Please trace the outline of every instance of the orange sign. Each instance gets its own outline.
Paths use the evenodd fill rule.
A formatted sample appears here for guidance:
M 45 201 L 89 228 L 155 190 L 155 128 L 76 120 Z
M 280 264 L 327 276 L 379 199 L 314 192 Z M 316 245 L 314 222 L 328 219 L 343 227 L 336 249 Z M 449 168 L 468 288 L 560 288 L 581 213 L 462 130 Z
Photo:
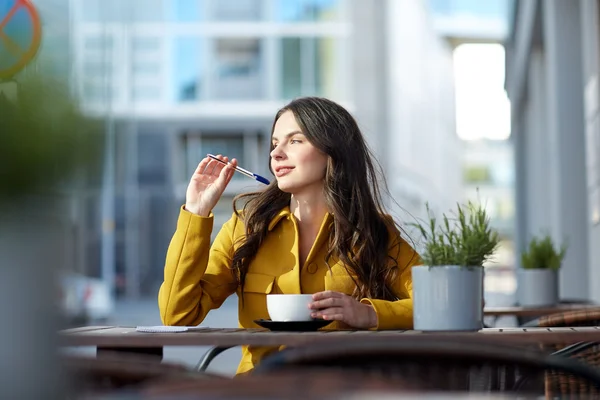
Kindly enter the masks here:
M 41 24 L 38 12 L 32 3 L 28 0 L 0 0 L 0 79 L 5 78 L 10 78 L 25 67 L 35 56 L 39 49 L 41 41 Z

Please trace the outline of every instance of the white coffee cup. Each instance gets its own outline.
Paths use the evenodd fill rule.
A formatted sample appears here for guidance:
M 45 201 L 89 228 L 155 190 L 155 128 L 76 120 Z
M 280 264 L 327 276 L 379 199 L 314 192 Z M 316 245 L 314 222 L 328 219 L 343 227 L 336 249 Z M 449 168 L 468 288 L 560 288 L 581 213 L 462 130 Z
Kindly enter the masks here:
M 307 307 L 312 301 L 312 294 L 272 294 L 267 296 L 267 307 L 269 315 L 272 321 L 281 321 L 285 322 L 290 321 L 308 321 L 312 320 L 311 314 L 312 310 Z

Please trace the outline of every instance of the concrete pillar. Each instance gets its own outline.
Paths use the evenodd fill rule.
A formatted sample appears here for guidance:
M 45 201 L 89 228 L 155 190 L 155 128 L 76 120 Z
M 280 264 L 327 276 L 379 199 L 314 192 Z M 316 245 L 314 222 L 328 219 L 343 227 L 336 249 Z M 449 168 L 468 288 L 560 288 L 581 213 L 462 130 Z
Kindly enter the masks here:
M 375 0 L 363 0 L 356 2 L 352 2 L 350 9 L 351 15 L 351 23 L 353 27 L 351 44 L 353 57 L 352 68 L 352 86 L 348 88 L 350 97 L 354 99 L 355 109 L 355 116 L 370 146 L 385 171 L 388 167 L 386 145 L 387 141 L 386 134 L 387 130 L 386 89 L 387 80 L 381 77 L 387 76 L 386 52 L 387 42 L 385 33 L 387 2 Z
M 556 241 L 567 239 L 570 245 L 560 275 L 560 298 L 588 298 L 588 260 L 586 178 L 585 163 L 581 35 L 580 3 L 573 1 L 543 1 L 542 3 L 543 40 L 547 65 L 547 105 L 547 135 L 551 160 L 548 173 L 550 178 L 550 212 L 548 216 L 553 222 L 552 233 Z
M 518 255 L 524 250 L 524 244 L 526 240 L 528 231 L 527 210 L 528 201 L 527 200 L 528 195 L 527 190 L 527 174 L 523 172 L 526 170 L 526 156 L 527 152 L 526 143 L 526 137 L 527 131 L 525 128 L 526 116 L 524 112 L 512 116 L 511 136 L 514 144 L 514 149 L 515 171 L 517 171 L 515 178 L 516 227 L 515 238 L 515 246 Z M 520 267 L 520 261 L 517 256 L 516 264 Z
M 599 0 L 581 0 L 581 26 L 583 57 L 583 76 L 586 141 L 587 187 L 588 203 L 589 261 L 589 296 L 591 301 L 600 302 L 600 250 L 600 246 L 593 244 L 600 244 L 600 221 L 598 217 L 600 210 L 600 95 L 600 76 L 600 58 Z
M 524 238 L 524 246 L 533 236 L 549 230 L 552 223 L 547 217 L 548 208 L 539 206 L 543 204 L 547 204 L 552 197 L 550 192 L 548 171 L 552 164 L 548 145 L 546 123 L 546 89 L 545 58 L 541 48 L 533 48 L 530 56 L 529 65 L 526 108 L 527 114 L 527 129 L 524 133 L 527 142 L 525 168 L 522 172 L 527 175 L 527 213 L 526 217 L 528 224 Z

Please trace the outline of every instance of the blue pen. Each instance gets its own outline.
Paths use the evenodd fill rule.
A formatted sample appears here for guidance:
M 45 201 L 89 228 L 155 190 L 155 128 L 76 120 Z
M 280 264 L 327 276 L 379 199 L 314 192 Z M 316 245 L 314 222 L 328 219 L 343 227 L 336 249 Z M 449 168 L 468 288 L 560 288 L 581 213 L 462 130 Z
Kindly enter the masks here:
M 269 180 L 257 174 L 251 172 L 247 170 L 240 167 L 236 167 L 235 170 L 241 173 L 246 176 L 256 180 L 266 185 L 270 184 Z M 227 163 L 221 160 L 214 155 L 210 154 L 207 154 L 207 156 L 215 160 L 227 165 Z

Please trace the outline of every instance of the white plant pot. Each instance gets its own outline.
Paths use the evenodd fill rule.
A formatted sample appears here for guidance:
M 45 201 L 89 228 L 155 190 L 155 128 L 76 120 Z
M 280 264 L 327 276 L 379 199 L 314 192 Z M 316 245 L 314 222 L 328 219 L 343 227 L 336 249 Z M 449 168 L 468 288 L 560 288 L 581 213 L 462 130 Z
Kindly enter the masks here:
M 519 305 L 523 307 L 539 307 L 556 305 L 559 301 L 558 290 L 558 271 L 549 269 L 527 269 L 519 268 L 517 271 L 517 280 L 518 284 L 517 291 L 517 300 Z
M 482 329 L 483 325 L 483 267 L 439 266 L 432 267 L 424 266 L 417 266 L 412 268 L 413 292 L 413 315 L 414 329 L 424 331 L 474 331 Z

